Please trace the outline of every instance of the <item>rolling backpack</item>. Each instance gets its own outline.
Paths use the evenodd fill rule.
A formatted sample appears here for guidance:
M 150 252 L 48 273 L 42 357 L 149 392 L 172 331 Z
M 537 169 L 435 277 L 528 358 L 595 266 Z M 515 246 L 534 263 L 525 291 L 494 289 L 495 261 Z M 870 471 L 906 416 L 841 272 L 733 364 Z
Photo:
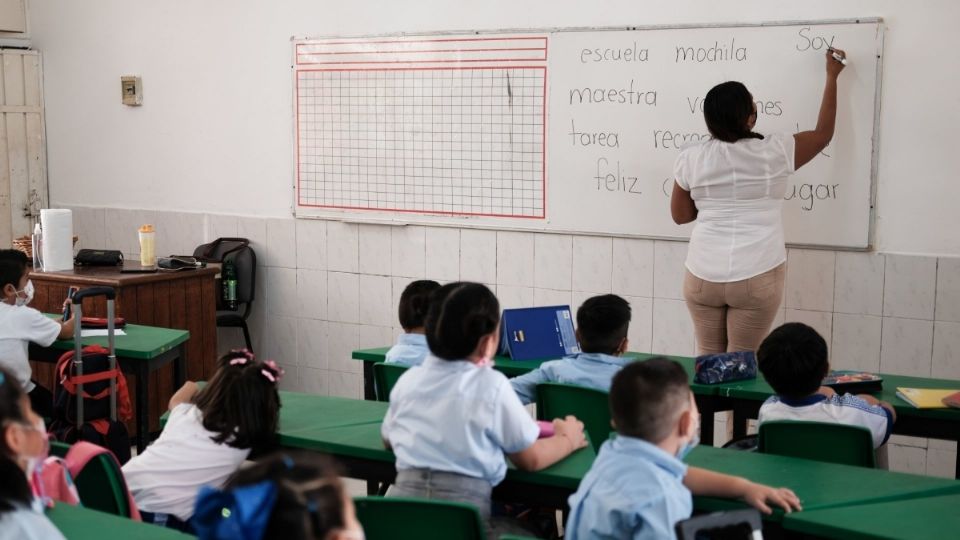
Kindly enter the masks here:
M 130 459 L 130 438 L 124 422 L 132 417 L 132 408 L 125 378 L 116 361 L 114 341 L 114 289 L 107 287 L 93 287 L 78 291 L 73 298 L 77 322 L 82 318 L 82 298 L 100 296 L 107 296 L 107 324 L 109 349 L 95 344 L 82 347 L 80 323 L 75 326 L 74 338 L 75 350 L 64 353 L 58 361 L 56 371 L 56 384 L 54 392 L 54 418 L 49 430 L 57 440 L 70 444 L 80 441 L 87 441 L 110 450 L 122 465 Z

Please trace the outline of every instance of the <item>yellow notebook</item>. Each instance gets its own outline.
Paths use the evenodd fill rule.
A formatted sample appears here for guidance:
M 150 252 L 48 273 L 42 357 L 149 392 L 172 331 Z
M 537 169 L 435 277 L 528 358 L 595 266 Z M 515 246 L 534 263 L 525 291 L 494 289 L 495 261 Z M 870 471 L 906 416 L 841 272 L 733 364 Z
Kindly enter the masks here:
M 897 396 L 911 405 L 916 408 L 924 409 L 933 408 L 946 408 L 947 406 L 942 403 L 942 399 L 958 391 L 957 389 L 928 389 L 897 387 Z

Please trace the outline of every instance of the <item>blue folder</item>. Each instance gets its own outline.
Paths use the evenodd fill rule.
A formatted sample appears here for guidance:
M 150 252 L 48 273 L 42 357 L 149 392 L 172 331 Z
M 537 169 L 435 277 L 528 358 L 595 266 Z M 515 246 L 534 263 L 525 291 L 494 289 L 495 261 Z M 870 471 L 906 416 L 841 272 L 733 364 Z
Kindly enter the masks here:
M 508 309 L 504 310 L 501 322 L 501 342 L 499 354 L 509 356 L 514 360 L 551 359 L 581 353 L 575 334 L 572 314 L 569 306 L 547 306 L 543 307 Z

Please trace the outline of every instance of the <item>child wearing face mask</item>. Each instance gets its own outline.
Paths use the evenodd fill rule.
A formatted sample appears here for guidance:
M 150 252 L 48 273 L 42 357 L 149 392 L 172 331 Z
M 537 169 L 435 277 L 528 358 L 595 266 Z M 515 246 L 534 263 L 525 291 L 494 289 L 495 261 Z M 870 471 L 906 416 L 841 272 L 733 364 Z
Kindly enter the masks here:
M 549 466 L 586 445 L 582 423 L 572 416 L 554 421 L 554 436 L 538 439 L 541 430 L 525 409 L 504 375 L 492 368 L 492 359 L 499 343 L 500 307 L 495 295 L 482 284 L 458 282 L 445 285 L 432 294 L 429 309 L 424 323 L 430 354 L 420 366 L 411 368 L 401 376 L 393 390 L 381 433 L 385 443 L 396 455 L 397 477 L 387 496 L 436 498 L 474 504 L 496 533 L 510 525 L 503 520 L 491 520 L 491 489 L 503 480 L 507 469 L 504 454 L 521 470 L 539 470 Z
M 42 503 L 33 496 L 29 478 L 35 468 L 37 461 L 46 454 L 47 436 L 42 419 L 32 410 L 29 399 L 10 371 L 0 368 L 0 540 L 64 539 L 64 537 L 42 513 Z
M 72 338 L 74 330 L 74 316 L 64 322 L 49 318 L 35 309 L 28 306 L 33 297 L 33 286 L 28 277 L 28 259 L 22 251 L 9 249 L 0 251 L 0 320 L 0 366 L 10 371 L 20 385 L 28 394 L 32 409 L 42 417 L 51 417 L 53 412 L 53 397 L 50 391 L 31 379 L 32 371 L 28 362 L 28 344 L 32 342 L 45 347 L 51 345 L 56 339 Z
M 610 392 L 610 411 L 618 435 L 603 444 L 591 468 L 569 500 L 570 512 L 564 537 L 570 540 L 610 538 L 652 539 L 675 538 L 674 524 L 691 516 L 693 508 L 692 495 L 740 498 L 764 513 L 771 513 L 769 502 L 781 507 L 787 512 L 800 509 L 799 499 L 791 490 L 756 484 L 744 478 L 723 474 L 685 465 L 682 460 L 696 446 L 699 436 L 699 413 L 684 370 L 679 364 L 663 357 L 628 364 L 614 376 Z

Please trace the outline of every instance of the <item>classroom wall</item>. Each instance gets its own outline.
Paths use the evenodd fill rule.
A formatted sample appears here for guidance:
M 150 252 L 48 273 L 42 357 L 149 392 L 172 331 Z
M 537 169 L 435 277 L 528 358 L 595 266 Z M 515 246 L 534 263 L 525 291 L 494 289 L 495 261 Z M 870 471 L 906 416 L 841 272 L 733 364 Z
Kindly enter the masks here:
M 466 279 L 489 283 L 507 307 L 548 303 L 580 303 L 586 296 L 611 291 L 628 297 L 634 308 L 631 349 L 690 355 L 694 349 L 691 324 L 679 292 L 685 243 L 445 228 L 393 227 L 290 219 L 293 183 L 290 36 L 439 30 L 814 19 L 884 16 L 888 25 L 883 83 L 875 254 L 790 249 L 784 306 L 778 319 L 809 322 L 827 337 L 836 367 L 960 378 L 960 243 L 953 204 L 960 199 L 958 168 L 951 159 L 960 75 L 955 72 L 960 41 L 955 26 L 960 5 L 947 0 L 917 4 L 889 1 L 775 3 L 760 1 L 585 2 L 492 0 L 482 3 L 445 1 L 365 2 L 223 0 L 148 2 L 33 0 L 30 11 L 33 46 L 43 52 L 50 188 L 52 205 L 74 208 L 81 247 L 114 247 L 136 257 L 136 228 L 145 221 L 158 224 L 158 253 L 185 253 L 207 239 L 238 234 L 252 239 L 260 257 L 259 293 L 253 323 L 257 351 L 279 360 L 287 369 L 286 388 L 333 395 L 360 396 L 360 364 L 349 359 L 352 348 L 387 345 L 396 335 L 395 305 L 401 289 L 411 278 Z M 957 445 L 899 437 L 890 452 L 898 470 L 951 474 Z M 119 77 L 128 73 L 143 76 L 144 107 L 120 106 Z M 235 334 L 222 331 L 222 348 L 237 343 Z

